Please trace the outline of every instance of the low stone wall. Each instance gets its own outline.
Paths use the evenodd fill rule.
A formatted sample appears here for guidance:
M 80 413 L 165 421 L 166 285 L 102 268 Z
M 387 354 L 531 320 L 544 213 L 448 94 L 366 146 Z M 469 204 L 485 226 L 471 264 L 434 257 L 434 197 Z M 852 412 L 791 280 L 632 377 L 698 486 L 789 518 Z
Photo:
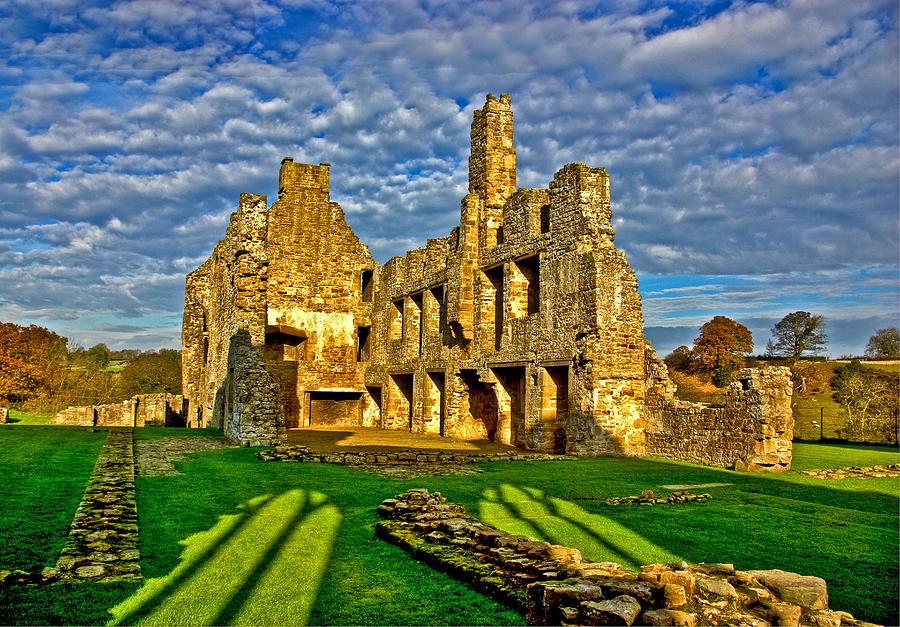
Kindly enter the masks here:
M 853 466 L 834 469 L 827 469 L 803 471 L 803 474 L 826 480 L 838 480 L 848 478 L 864 479 L 873 478 L 896 477 L 900 476 L 900 464 L 889 464 L 887 465 L 878 465 L 870 467 L 857 467 Z
M 725 407 L 717 407 L 660 397 L 651 400 L 646 415 L 646 454 L 696 463 L 745 471 L 782 471 L 790 468 L 794 422 L 790 405 L 792 392 L 789 368 L 773 367 L 762 369 L 743 369 L 727 391 Z
M 574 456 L 540 453 L 515 453 L 469 454 L 446 451 L 441 452 L 418 450 L 409 450 L 394 452 L 354 452 L 314 453 L 304 446 L 283 445 L 258 453 L 258 457 L 264 461 L 275 461 L 321 463 L 329 463 L 347 465 L 409 465 L 432 464 L 458 464 L 480 462 L 507 461 L 530 461 L 571 460 L 578 459 Z
M 470 518 L 462 507 L 424 489 L 413 489 L 383 502 L 377 512 L 384 519 L 376 525 L 375 535 L 408 550 L 413 556 L 472 585 L 477 589 L 524 612 L 530 625 L 670 625 L 733 624 L 754 626 L 803 624 L 835 627 L 864 624 L 847 613 L 829 610 L 825 580 L 777 570 L 739 571 L 730 564 L 655 564 L 642 567 L 640 572 L 626 571 L 613 562 L 586 563 L 577 549 L 541 542 L 525 536 L 512 535 Z
M 123 427 L 156 426 L 185 426 L 185 401 L 184 396 L 160 393 L 154 394 L 135 395 L 131 399 L 117 403 L 92 406 L 73 406 L 58 412 L 51 422 L 55 424 L 82 426 Z

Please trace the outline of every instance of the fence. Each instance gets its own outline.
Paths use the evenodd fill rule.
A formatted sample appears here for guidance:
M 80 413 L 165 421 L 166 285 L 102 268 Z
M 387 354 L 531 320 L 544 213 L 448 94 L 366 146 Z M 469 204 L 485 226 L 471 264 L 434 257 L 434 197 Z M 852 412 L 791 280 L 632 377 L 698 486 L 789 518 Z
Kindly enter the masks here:
M 794 438 L 802 440 L 841 439 L 847 439 L 846 429 L 847 415 L 845 410 L 832 408 L 803 408 L 794 406 L 793 415 L 795 421 Z
M 830 408 L 826 407 L 814 408 L 804 408 L 795 406 L 792 411 L 795 422 L 794 439 L 811 441 L 832 439 L 839 440 L 859 441 L 863 439 L 856 434 L 852 433 L 847 424 L 848 418 L 846 411 L 842 408 Z M 893 419 L 894 438 L 879 436 L 870 433 L 865 437 L 866 441 L 885 443 L 895 443 L 898 424 L 898 415 L 896 409 L 888 419 Z

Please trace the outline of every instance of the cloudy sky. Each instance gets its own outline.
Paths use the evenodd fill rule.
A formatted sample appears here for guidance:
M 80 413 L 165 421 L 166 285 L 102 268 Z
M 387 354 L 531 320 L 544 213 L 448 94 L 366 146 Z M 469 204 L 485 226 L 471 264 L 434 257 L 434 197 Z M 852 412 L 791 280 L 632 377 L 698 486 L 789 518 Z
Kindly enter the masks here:
M 762 351 L 774 323 L 790 311 L 807 310 L 827 317 L 831 355 L 859 354 L 876 328 L 898 325 L 898 9 L 896 0 L 821 0 L 674 2 L 648 0 L 527 2 L 264 0 L 126 0 L 0 0 L 0 320 L 47 326 L 86 347 L 102 341 L 113 347 L 179 347 L 184 275 L 210 255 L 241 192 L 276 194 L 278 164 L 285 155 L 308 163 L 330 162 L 332 199 L 341 203 L 353 228 L 380 262 L 448 232 L 459 220 L 459 203 L 466 190 L 469 123 L 488 93 L 511 93 L 515 115 L 519 187 L 544 187 L 563 164 L 577 160 L 611 171 L 615 238 L 639 276 L 648 335 L 661 354 L 693 339 L 700 324 L 721 313 L 747 324 Z

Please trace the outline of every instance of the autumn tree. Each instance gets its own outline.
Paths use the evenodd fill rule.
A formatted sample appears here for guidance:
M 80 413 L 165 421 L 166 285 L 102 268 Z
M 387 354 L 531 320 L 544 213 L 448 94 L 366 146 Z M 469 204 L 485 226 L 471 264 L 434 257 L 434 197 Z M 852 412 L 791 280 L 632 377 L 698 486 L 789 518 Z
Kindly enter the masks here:
M 714 381 L 721 387 L 730 382 L 732 372 L 743 366 L 746 356 L 752 349 L 753 345 L 752 334 L 745 326 L 724 316 L 716 316 L 700 328 L 700 335 L 694 341 L 694 347 L 692 352 L 699 368 L 713 373 Z
M 0 401 L 19 403 L 34 401 L 48 394 L 48 390 L 58 385 L 67 354 L 66 347 L 67 340 L 53 332 L 35 325 L 26 327 L 11 323 L 0 323 Z
M 896 359 L 900 358 L 900 330 L 896 327 L 879 329 L 876 334 L 870 337 L 865 351 L 865 355 L 876 359 Z
M 798 311 L 788 314 L 772 328 L 773 339 L 767 343 L 767 353 L 774 356 L 786 357 L 796 362 L 804 352 L 811 352 L 815 354 L 825 347 L 827 341 L 824 318 L 820 315 L 814 315 L 808 312 Z

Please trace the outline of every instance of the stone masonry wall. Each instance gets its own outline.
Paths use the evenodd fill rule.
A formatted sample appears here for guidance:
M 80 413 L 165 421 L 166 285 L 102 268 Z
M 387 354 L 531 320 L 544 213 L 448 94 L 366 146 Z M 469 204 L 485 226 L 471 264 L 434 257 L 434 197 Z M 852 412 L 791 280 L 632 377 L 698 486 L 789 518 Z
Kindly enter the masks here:
M 512 112 L 508 96 L 489 97 L 472 122 L 469 194 L 462 200 L 460 225 L 446 238 L 429 240 L 426 247 L 389 260 L 382 270 L 373 314 L 373 351 L 366 372 L 366 385 L 381 391 L 382 426 L 468 438 L 488 438 L 538 451 L 571 452 L 583 455 L 643 453 L 643 395 L 644 385 L 643 326 L 637 282 L 622 253 L 614 248 L 609 195 L 609 176 L 605 170 L 572 163 L 557 172 L 547 189 L 515 189 L 515 157 Z
M 222 405 L 221 413 L 225 420 L 223 429 L 227 439 L 243 446 L 273 445 L 281 442 L 286 438 L 279 384 L 267 369 L 264 361 L 257 348 L 253 346 L 249 333 L 241 328 L 231 338 L 228 355 L 228 375 L 216 400 L 216 406 Z
M 789 468 L 792 455 L 793 418 L 790 404 L 792 389 L 789 369 L 784 367 L 772 367 L 764 369 L 742 369 L 728 390 L 724 407 L 716 407 L 671 399 L 658 399 L 655 406 L 648 405 L 646 422 L 647 454 L 703 464 L 743 470 L 783 471 Z
M 230 339 L 240 329 L 245 329 L 256 343 L 262 344 L 265 336 L 265 300 L 268 266 L 265 248 L 267 223 L 265 195 L 241 194 L 237 212 L 232 214 L 225 238 L 216 246 L 210 259 L 187 277 L 182 337 L 183 391 L 189 400 L 188 417 L 190 426 L 223 426 L 223 416 L 214 412 L 216 396 L 227 374 L 227 362 Z
M 181 395 L 160 393 L 154 394 L 135 395 L 131 399 L 117 403 L 92 406 L 72 406 L 57 413 L 50 423 L 64 425 L 125 427 L 156 426 L 184 426 L 186 399 Z
M 376 511 L 382 519 L 376 526 L 375 535 L 410 552 L 412 556 L 525 613 L 528 625 L 742 625 L 758 627 L 770 625 L 814 625 L 835 627 L 868 625 L 845 612 L 829 610 L 827 584 L 823 579 L 779 570 L 740 570 L 730 563 L 699 563 L 647 564 L 639 572 L 629 571 L 612 562 L 586 562 L 577 548 L 555 545 L 529 537 L 511 534 L 471 518 L 460 505 L 448 502 L 440 493 L 420 489 L 412 489 L 384 501 Z

